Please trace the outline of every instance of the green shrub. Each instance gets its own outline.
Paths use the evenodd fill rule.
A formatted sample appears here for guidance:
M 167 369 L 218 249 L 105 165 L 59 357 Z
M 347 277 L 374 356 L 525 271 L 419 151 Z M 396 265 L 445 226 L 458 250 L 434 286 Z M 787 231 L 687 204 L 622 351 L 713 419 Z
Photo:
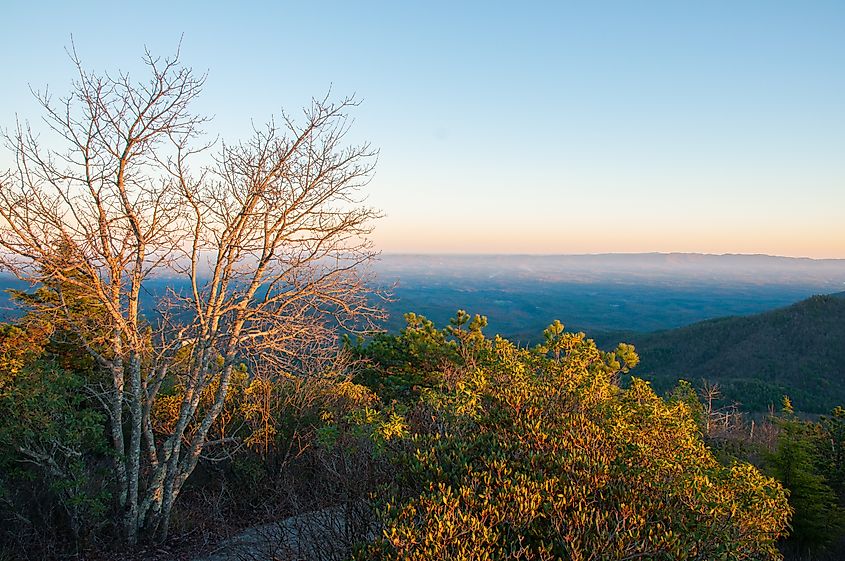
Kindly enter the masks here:
M 692 412 L 685 402 L 664 403 L 644 381 L 634 379 L 629 389 L 622 390 L 612 382 L 625 365 L 637 363 L 631 347 L 621 345 L 618 353 L 604 353 L 582 335 L 553 330 L 547 338 L 554 348 L 521 349 L 500 338 L 490 342 L 490 350 L 454 384 L 425 391 L 416 411 L 409 412 L 412 433 L 397 460 L 403 475 L 383 502 L 384 535 L 359 555 L 363 558 L 416 560 L 525 559 L 778 559 L 775 543 L 786 532 L 789 509 L 783 487 L 748 464 L 720 465 L 703 443 Z
M 104 431 L 105 419 L 92 402 L 89 380 L 83 373 L 62 369 L 45 352 L 51 331 L 40 326 L 21 327 L 5 325 L 0 328 L 0 472 L 0 513 L 4 520 L 0 534 L 9 548 L 25 548 L 31 552 L 53 548 L 83 549 L 89 546 L 97 533 L 108 526 L 111 502 L 108 492 L 109 465 Z M 16 549 L 16 556 L 26 550 Z

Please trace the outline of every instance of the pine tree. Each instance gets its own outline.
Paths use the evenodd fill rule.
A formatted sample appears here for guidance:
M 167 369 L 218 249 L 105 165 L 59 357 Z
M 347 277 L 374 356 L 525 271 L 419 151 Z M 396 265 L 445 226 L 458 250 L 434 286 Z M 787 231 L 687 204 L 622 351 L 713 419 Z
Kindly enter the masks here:
M 781 414 L 773 420 L 779 429 L 776 448 L 769 458 L 770 472 L 790 491 L 789 500 L 794 512 L 791 524 L 792 528 L 791 538 L 800 548 L 809 548 L 827 544 L 835 534 L 841 523 L 842 515 L 834 492 L 820 472 L 818 454 L 814 444 L 813 425 L 798 418 L 788 397 L 784 397 Z

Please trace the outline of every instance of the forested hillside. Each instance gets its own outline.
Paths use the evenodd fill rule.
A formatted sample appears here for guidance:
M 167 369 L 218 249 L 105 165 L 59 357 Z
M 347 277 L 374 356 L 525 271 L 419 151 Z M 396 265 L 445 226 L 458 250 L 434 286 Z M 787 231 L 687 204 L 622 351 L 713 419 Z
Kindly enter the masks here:
M 790 395 L 796 410 L 822 414 L 845 400 L 845 293 L 827 296 L 816 296 L 787 307 L 747 317 L 727 317 L 698 323 L 678 329 L 647 334 L 632 334 L 629 338 L 635 345 L 641 358 L 638 374 L 652 381 L 658 390 L 666 390 L 682 378 L 697 382 L 703 379 L 720 385 L 724 396 L 740 403 L 745 410 L 765 411 L 770 405 L 778 406 L 783 395 Z

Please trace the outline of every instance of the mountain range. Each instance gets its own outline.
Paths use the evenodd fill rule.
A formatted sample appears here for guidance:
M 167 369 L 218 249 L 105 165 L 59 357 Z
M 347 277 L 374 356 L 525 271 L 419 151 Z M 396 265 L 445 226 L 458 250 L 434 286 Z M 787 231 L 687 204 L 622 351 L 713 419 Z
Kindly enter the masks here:
M 384 328 L 394 331 L 403 326 L 403 313 L 416 311 L 443 327 L 458 309 L 489 316 L 488 335 L 498 333 L 520 344 L 538 344 L 543 329 L 556 319 L 562 320 L 570 331 L 583 331 L 607 349 L 622 341 L 634 343 L 642 361 L 633 374 L 651 381 L 657 391 L 666 391 L 682 377 L 697 385 L 702 379 L 719 383 L 726 399 L 740 403 L 745 410 L 762 411 L 779 404 L 785 393 L 801 411 L 820 413 L 845 402 L 845 293 L 839 292 L 845 284 L 845 260 L 821 260 L 754 255 L 647 254 L 554 255 L 384 255 L 373 265 L 379 285 L 389 287 L 392 296 L 385 304 L 390 317 Z M 152 314 L 156 302 L 169 289 L 184 290 L 184 279 L 151 278 L 143 297 L 146 313 Z M 22 312 L 0 291 L 0 316 L 9 321 Z M 27 285 L 3 276 L 0 288 L 25 289 Z

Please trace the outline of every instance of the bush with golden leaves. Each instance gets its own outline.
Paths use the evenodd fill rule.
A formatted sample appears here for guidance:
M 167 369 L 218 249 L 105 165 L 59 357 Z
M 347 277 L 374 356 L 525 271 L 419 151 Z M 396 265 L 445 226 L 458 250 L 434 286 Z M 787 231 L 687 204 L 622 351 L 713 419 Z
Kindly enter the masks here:
M 528 351 L 499 338 L 492 342 L 492 352 L 466 370 L 464 379 L 455 385 L 425 392 L 410 419 L 425 419 L 412 425 L 405 449 L 397 460 L 404 474 L 383 504 L 383 536 L 360 553 L 362 558 L 422 560 L 568 559 L 574 561 L 628 559 L 768 560 L 780 558 L 774 543 L 785 534 L 790 511 L 783 487 L 748 464 L 720 465 L 703 443 L 687 404 L 663 402 L 644 381 L 635 379 L 626 390 L 614 383 L 621 369 L 637 364 L 633 347 L 621 346 L 613 353 L 604 353 L 582 335 L 551 329 L 549 345 Z

